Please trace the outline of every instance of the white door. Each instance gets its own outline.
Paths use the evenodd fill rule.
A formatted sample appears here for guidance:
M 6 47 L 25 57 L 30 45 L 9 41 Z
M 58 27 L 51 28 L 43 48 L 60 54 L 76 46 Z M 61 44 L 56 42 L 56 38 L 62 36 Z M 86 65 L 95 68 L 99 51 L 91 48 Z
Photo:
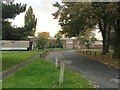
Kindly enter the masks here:
M 67 40 L 66 43 L 66 48 L 71 49 L 73 49 L 73 40 Z

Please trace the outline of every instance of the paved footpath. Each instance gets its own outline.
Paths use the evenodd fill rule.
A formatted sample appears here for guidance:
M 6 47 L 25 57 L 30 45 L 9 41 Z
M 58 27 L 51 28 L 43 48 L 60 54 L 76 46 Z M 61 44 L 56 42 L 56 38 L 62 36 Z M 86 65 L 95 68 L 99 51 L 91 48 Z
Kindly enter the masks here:
M 118 70 L 120 70 L 120 69 L 119 69 L 112 67 L 109 66 L 101 63 L 97 61 L 93 60 L 90 59 L 85 57 L 81 56 L 74 51 L 72 50 L 68 50 L 70 51 L 54 52 L 49 53 L 45 59 L 48 61 L 53 62 L 55 62 L 55 58 L 60 56 L 64 56 L 67 60 L 72 60 L 72 64 L 70 65 L 66 65 L 66 68 L 73 70 L 81 74 L 85 75 L 88 80 L 92 81 L 92 83 L 98 86 L 100 87 L 98 88 L 120 88 L 118 84 L 120 84 L 119 81 L 120 79 L 118 79 Z

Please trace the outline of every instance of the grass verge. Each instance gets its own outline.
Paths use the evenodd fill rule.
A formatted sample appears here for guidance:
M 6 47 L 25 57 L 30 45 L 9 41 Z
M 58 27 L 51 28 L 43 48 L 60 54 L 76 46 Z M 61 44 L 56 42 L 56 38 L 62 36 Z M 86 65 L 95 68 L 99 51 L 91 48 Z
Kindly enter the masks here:
M 0 90 L 2 90 L 2 81 L 0 79 Z
M 41 52 L 39 51 L 2 51 L 2 71 L 4 71 L 12 67 L 13 66 L 14 66 L 24 61 L 37 55 Z
M 30 64 L 26 66 L 21 69 L 4 80 L 3 81 L 3 88 L 93 88 L 93 85 L 85 79 L 86 78 L 76 73 L 71 71 L 65 70 L 64 79 L 64 81 L 62 85 L 60 85 L 58 84 L 59 76 L 59 69 L 55 69 L 55 68 L 54 64 L 53 64 L 49 62 L 44 61 L 44 60 L 39 59 Z
M 112 58 L 112 52 L 108 53 L 110 54 L 102 55 L 102 51 L 91 51 L 87 53 L 86 54 L 86 50 L 83 55 L 83 51 L 78 51 L 76 52 L 83 56 L 90 58 L 94 60 L 96 60 L 105 64 L 107 64 L 114 67 L 120 68 L 120 65 L 118 64 L 119 60 L 117 59 Z M 90 54 L 90 52 L 91 52 L 91 53 Z

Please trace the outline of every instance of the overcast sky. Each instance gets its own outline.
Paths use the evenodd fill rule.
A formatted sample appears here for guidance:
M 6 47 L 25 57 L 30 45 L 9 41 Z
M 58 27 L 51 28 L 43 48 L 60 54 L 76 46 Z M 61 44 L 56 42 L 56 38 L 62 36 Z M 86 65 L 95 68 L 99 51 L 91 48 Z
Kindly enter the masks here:
M 53 36 L 62 28 L 58 25 L 58 20 L 52 18 L 55 18 L 52 16 L 52 12 L 53 13 L 58 9 L 52 6 L 52 4 L 53 4 L 57 1 L 57 2 L 61 2 L 61 0 L 15 0 L 14 2 L 16 3 L 16 2 L 18 3 L 27 4 L 27 8 L 26 10 L 30 7 L 28 6 L 32 6 L 33 10 L 34 13 L 37 19 L 37 28 L 36 32 L 41 32 L 45 31 L 50 32 L 50 35 Z M 20 27 L 24 26 L 24 17 L 25 13 L 26 12 L 22 13 L 15 18 L 16 19 L 12 21 L 12 25 L 17 25 L 15 26 Z
M 58 25 L 58 20 L 52 18 L 55 18 L 52 16 L 52 12 L 53 13 L 58 9 L 52 6 L 55 2 L 60 2 L 60 4 L 62 0 L 16 0 L 13 2 L 17 3 L 16 2 L 18 3 L 27 4 L 27 6 L 26 10 L 30 7 L 28 6 L 32 6 L 33 10 L 34 13 L 37 19 L 37 28 L 36 33 L 39 32 L 44 32 L 42 31 L 49 32 L 50 34 L 50 36 L 54 37 L 54 36 L 61 28 L 59 24 Z M 12 21 L 12 25 L 17 25 L 15 26 L 20 27 L 24 26 L 24 17 L 25 13 L 26 12 L 22 13 L 15 18 L 16 19 Z M 100 34 L 96 32 L 96 37 L 100 39 L 102 39 Z

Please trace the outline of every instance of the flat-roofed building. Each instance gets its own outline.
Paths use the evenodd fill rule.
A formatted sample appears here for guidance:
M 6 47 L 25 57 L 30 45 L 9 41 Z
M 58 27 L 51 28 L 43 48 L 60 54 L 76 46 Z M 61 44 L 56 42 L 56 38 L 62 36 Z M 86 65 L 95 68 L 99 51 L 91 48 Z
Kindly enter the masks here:
M 63 44 L 63 48 L 73 49 L 77 49 L 77 39 L 73 38 L 60 38 L 61 43 Z M 57 38 L 48 38 L 48 43 L 52 43 L 51 42 L 55 44 L 57 42 Z
M 28 50 L 29 48 L 29 41 L 22 41 L 24 40 L 20 41 L 8 40 L 4 40 L 0 41 L 0 46 L 1 46 L 0 50 Z

